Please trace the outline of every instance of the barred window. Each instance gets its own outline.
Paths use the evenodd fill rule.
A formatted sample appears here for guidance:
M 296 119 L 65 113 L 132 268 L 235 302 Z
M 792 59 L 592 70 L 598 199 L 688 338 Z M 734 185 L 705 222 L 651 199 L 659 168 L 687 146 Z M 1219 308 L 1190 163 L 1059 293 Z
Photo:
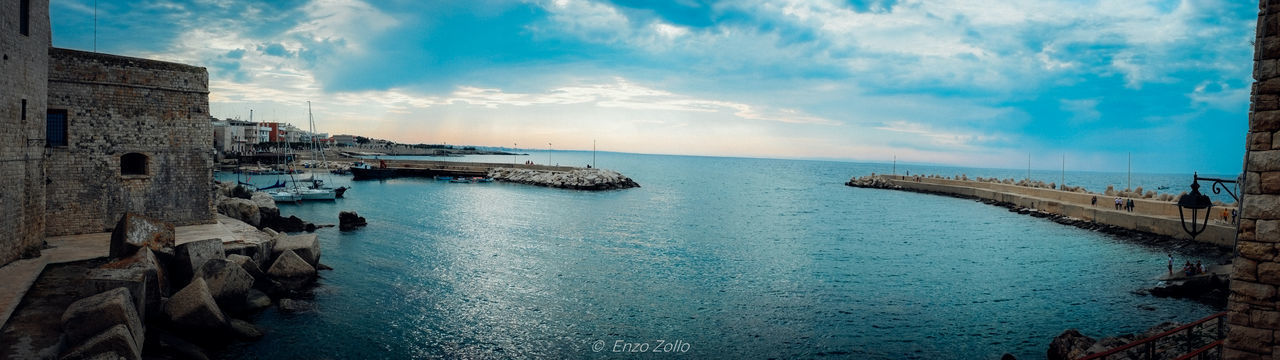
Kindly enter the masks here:
M 67 136 L 67 111 L 62 109 L 48 109 L 46 119 L 46 147 L 64 147 L 68 145 Z

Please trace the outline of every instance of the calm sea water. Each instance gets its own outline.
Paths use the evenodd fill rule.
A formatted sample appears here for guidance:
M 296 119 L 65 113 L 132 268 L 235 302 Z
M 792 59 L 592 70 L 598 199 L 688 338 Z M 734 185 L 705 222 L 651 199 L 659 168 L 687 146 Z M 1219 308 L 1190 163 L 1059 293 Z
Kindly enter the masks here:
M 422 179 L 353 182 L 338 176 L 332 182 L 351 185 L 347 200 L 282 206 L 282 211 L 318 223 L 336 223 L 339 210 L 353 210 L 368 218 L 369 227 L 345 234 L 331 227 L 318 231 L 325 263 L 337 269 L 325 272 L 314 296 L 317 311 L 290 315 L 268 310 L 253 319 L 269 332 L 261 341 L 232 346 L 225 358 L 452 358 L 616 358 L 615 346 L 678 351 L 649 357 L 719 358 L 820 357 L 967 359 L 996 358 L 1007 351 L 1021 358 L 1043 358 L 1050 339 L 1068 327 L 1095 336 L 1137 332 L 1162 321 L 1191 321 L 1217 310 L 1195 302 L 1137 296 L 1130 291 L 1153 286 L 1164 267 L 1164 252 L 1100 234 L 1016 214 L 974 201 L 904 192 L 850 188 L 841 184 L 851 176 L 890 172 L 889 165 L 830 162 L 599 153 L 598 166 L 618 170 L 642 184 L 643 188 L 605 192 L 581 192 L 502 183 L 454 184 Z M 1013 177 L 1025 171 L 914 167 L 911 171 Z M 1185 187 L 1190 176 L 1134 174 L 1135 182 Z M 1103 183 L 1126 174 L 1068 173 L 1068 183 Z M 590 152 L 554 152 L 552 162 L 580 165 L 591 162 Z M 512 156 L 456 158 L 510 163 Z M 546 152 L 527 156 L 545 163 Z M 252 180 L 269 184 L 274 176 Z

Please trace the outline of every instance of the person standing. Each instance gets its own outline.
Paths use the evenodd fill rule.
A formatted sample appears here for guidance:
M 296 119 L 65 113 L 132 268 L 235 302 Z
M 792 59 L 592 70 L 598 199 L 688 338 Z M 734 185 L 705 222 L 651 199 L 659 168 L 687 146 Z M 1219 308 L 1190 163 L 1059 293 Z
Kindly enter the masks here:
M 1172 276 L 1173 274 L 1173 261 L 1174 261 L 1173 257 L 1171 253 L 1167 253 L 1168 257 L 1168 267 L 1169 275 Z
M 1091 206 L 1096 207 L 1097 201 L 1097 197 L 1096 195 L 1092 197 L 1091 202 Z
M 1231 222 L 1232 224 L 1236 224 L 1237 220 L 1236 219 L 1238 214 L 1237 209 L 1232 209 L 1231 212 Z
M 1120 210 L 1121 206 L 1121 201 L 1120 197 L 1115 197 L 1114 200 L 1114 204 L 1115 210 Z

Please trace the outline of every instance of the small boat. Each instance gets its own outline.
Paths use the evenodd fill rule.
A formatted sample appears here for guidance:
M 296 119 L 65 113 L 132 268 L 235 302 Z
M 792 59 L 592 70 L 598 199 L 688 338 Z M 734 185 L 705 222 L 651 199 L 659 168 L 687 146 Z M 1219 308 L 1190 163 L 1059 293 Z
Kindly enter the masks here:
M 435 177 L 436 180 L 445 181 L 451 181 L 455 179 L 453 177 L 445 176 L 439 176 Z
M 494 181 L 494 179 L 490 178 L 476 178 L 476 180 L 474 181 L 481 183 L 490 183 Z
M 458 179 L 452 179 L 448 181 L 451 183 L 470 183 L 471 181 L 465 178 L 456 178 Z
M 330 171 L 331 174 L 340 175 L 347 175 L 351 174 L 351 171 L 347 169 L 334 169 Z

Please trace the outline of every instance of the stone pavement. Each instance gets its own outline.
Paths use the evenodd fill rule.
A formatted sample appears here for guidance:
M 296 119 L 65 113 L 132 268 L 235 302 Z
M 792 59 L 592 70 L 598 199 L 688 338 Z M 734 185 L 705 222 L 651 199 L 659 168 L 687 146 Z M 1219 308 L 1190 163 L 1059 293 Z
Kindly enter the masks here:
M 2 328 L 19 304 L 24 296 L 41 273 L 46 265 L 108 257 L 111 232 L 95 233 L 52 237 L 46 238 L 47 248 L 43 249 L 39 258 L 18 260 L 0 268 L 0 328 Z M 210 224 L 175 227 L 176 245 L 194 241 L 215 238 L 222 239 L 224 243 L 243 242 L 255 242 L 269 240 L 268 235 L 245 223 L 222 215 L 217 215 L 217 223 Z

